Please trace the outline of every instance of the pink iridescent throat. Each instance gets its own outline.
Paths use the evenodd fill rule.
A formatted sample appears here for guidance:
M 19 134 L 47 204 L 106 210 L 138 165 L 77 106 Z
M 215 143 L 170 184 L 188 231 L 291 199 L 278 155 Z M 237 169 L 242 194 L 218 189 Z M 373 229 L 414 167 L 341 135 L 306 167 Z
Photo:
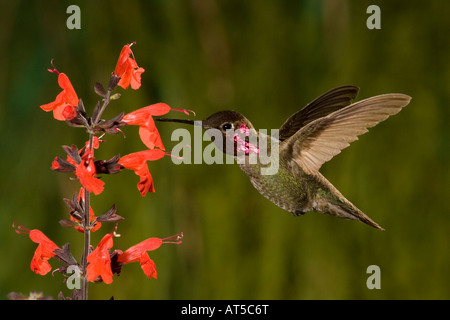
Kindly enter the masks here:
M 235 142 L 237 142 L 237 152 L 244 152 L 247 156 L 250 152 L 254 153 L 259 154 L 259 149 L 254 145 L 248 142 L 241 138 L 241 136 L 239 133 L 235 133 L 233 137 Z M 250 133 L 249 129 L 245 124 L 241 123 L 238 128 L 237 130 L 242 134 L 244 134 L 248 137 Z

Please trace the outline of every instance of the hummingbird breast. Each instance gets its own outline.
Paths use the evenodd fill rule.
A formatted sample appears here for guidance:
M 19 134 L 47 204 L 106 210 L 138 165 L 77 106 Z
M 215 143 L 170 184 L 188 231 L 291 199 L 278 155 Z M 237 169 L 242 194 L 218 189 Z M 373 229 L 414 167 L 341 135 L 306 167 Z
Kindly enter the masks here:
M 260 194 L 281 208 L 296 215 L 303 214 L 312 209 L 309 203 L 309 194 L 306 183 L 308 179 L 307 176 L 300 167 L 293 168 L 289 168 L 284 160 L 279 158 L 279 164 L 278 171 L 273 174 L 265 175 L 261 174 L 261 170 L 265 166 L 259 163 L 255 164 L 239 164 L 240 168 L 247 174 L 252 184 Z

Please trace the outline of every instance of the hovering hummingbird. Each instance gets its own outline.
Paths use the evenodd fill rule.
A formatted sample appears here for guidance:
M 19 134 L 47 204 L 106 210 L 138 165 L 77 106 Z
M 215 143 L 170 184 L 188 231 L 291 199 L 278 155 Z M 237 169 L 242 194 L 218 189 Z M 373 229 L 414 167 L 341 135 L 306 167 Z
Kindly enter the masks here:
M 256 135 L 259 142 L 265 139 L 268 151 L 272 151 L 274 143 L 278 143 L 278 171 L 271 175 L 261 174 L 261 168 L 267 166 L 267 162 L 259 161 L 253 163 L 247 160 L 241 162 L 239 166 L 248 176 L 254 187 L 265 197 L 278 206 L 296 216 L 315 211 L 348 219 L 358 220 L 382 231 L 380 226 L 344 197 L 319 171 L 321 166 L 347 147 L 369 128 L 397 113 L 410 102 L 411 97 L 403 94 L 385 94 L 376 96 L 350 104 L 358 95 L 359 88 L 354 86 L 341 86 L 325 93 L 288 118 L 278 131 L 278 139 L 256 132 L 250 121 L 240 113 L 233 111 L 223 111 L 215 113 L 203 121 L 198 121 L 183 119 L 170 119 L 160 118 L 159 121 L 176 122 L 198 125 L 206 129 L 219 129 L 223 136 L 222 142 L 216 143 L 221 151 L 237 157 L 239 150 L 244 150 L 245 159 L 249 157 L 253 150 L 260 151 L 246 140 L 238 139 L 236 135 L 228 133 L 239 129 L 249 137 L 249 132 Z M 234 139 L 234 150 L 227 152 L 226 143 L 230 139 Z

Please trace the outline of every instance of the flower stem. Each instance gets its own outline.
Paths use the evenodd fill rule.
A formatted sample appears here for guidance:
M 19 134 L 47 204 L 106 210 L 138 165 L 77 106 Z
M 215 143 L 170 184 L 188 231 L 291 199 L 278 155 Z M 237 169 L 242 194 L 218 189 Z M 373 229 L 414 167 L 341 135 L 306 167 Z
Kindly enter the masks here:
M 81 300 L 88 300 L 88 291 L 87 268 L 88 264 L 87 257 L 89 255 L 90 247 L 90 193 L 85 187 L 85 204 L 83 221 L 84 233 L 84 249 L 82 259 L 82 273 L 81 296 Z M 111 90 L 107 90 L 103 103 L 100 110 L 97 114 L 95 118 L 91 124 L 95 127 L 98 123 L 102 114 L 105 110 L 110 101 Z M 94 134 L 90 132 L 89 137 L 89 143 L 88 147 L 91 152 L 93 151 L 93 146 Z
M 107 90 L 106 95 L 104 98 L 103 105 L 102 105 L 100 110 L 95 118 L 94 120 L 93 118 L 93 124 L 94 126 L 98 124 L 99 121 L 101 116 L 106 108 L 110 101 L 111 90 Z
M 88 263 L 87 258 L 89 254 L 90 248 L 90 193 L 85 187 L 84 189 L 85 194 L 84 197 L 85 202 L 83 222 L 84 232 L 84 249 L 82 259 L 82 273 L 81 296 L 81 300 L 88 300 L 88 291 L 87 268 Z M 89 150 L 93 150 L 93 143 L 94 135 L 90 133 L 89 140 L 89 147 L 88 145 Z
M 90 194 L 85 188 L 85 212 L 84 223 L 83 223 L 85 227 L 84 231 L 84 248 L 82 260 L 82 275 L 81 300 L 88 300 L 88 288 L 87 271 L 87 267 L 88 263 L 87 258 L 90 248 L 90 230 L 85 226 L 89 226 L 90 221 L 89 212 Z

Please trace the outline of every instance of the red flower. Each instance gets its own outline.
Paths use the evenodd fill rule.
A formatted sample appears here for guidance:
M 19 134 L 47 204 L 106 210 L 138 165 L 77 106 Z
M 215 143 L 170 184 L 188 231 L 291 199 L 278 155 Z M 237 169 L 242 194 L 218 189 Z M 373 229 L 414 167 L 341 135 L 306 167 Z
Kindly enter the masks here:
M 173 243 L 177 244 L 181 243 L 180 239 L 184 235 L 180 234 L 172 237 L 167 238 L 163 239 L 157 238 L 150 238 L 143 241 L 138 244 L 131 247 L 124 252 L 118 257 L 117 262 L 124 264 L 132 262 L 139 261 L 142 269 L 149 279 L 152 277 L 156 279 L 157 275 L 156 267 L 154 262 L 148 255 L 147 251 L 151 251 L 155 250 L 160 247 L 164 243 Z
M 132 51 L 130 47 L 135 43 L 133 43 L 124 46 L 120 54 L 114 73 L 121 78 L 118 85 L 125 89 L 127 89 L 130 84 L 132 89 L 138 89 L 141 85 L 141 75 L 145 70 L 137 65 Z
M 96 249 L 87 256 L 87 261 L 90 263 L 87 267 L 87 281 L 94 281 L 100 276 L 104 282 L 108 284 L 112 283 L 112 277 L 113 273 L 111 267 L 111 260 L 109 252 L 113 245 L 113 233 L 107 233 L 102 239 L 99 243 Z
M 54 101 L 48 104 L 43 105 L 39 106 L 46 112 L 53 111 L 54 118 L 58 120 L 70 120 L 76 116 L 76 107 L 78 106 L 79 100 L 71 83 L 68 77 L 64 73 L 60 73 L 55 69 L 51 70 L 49 69 L 50 72 L 58 73 L 58 82 L 59 86 L 64 90 L 59 93 Z
M 83 187 L 87 189 L 89 192 L 93 192 L 96 195 L 100 194 L 104 188 L 104 182 L 101 180 L 95 177 L 96 171 L 95 165 L 93 159 L 93 153 L 90 149 L 86 148 L 84 155 L 82 157 L 82 161 L 78 164 L 76 166 L 75 174 L 78 178 Z
M 104 182 L 94 176 L 97 174 L 96 163 L 94 160 L 94 152 L 89 149 L 89 142 L 86 142 L 86 146 L 79 150 L 74 144 L 72 147 L 64 146 L 63 147 L 67 154 L 66 160 L 58 156 L 53 160 L 51 168 L 54 170 L 61 172 L 75 172 L 75 174 L 84 188 L 97 195 L 103 191 L 104 186 Z M 92 149 L 97 149 L 101 140 L 94 136 Z
M 57 245 L 49 239 L 40 231 L 36 229 L 32 230 L 29 230 L 21 226 L 22 225 L 13 224 L 13 227 L 17 227 L 16 233 L 23 233 L 28 234 L 30 238 L 33 242 L 38 243 L 38 246 L 35 252 L 31 262 L 31 270 L 37 274 L 44 275 L 48 273 L 52 269 L 48 261 L 50 258 L 55 256 L 54 250 L 59 249 Z
M 96 195 L 100 194 L 104 188 L 104 182 L 99 179 L 95 177 L 95 165 L 91 158 L 90 160 L 80 162 L 80 163 L 76 168 L 75 174 L 78 178 L 80 182 L 89 192 L 93 192 Z
M 151 149 L 149 150 L 141 151 L 127 155 L 119 159 L 118 163 L 128 169 L 134 170 L 136 175 L 140 176 L 140 181 L 137 185 L 138 189 L 142 196 L 145 196 L 147 192 L 154 192 L 155 190 L 152 177 L 148 169 L 146 161 L 152 161 L 160 159 L 166 155 L 165 152 L 159 149 Z
M 164 103 L 157 103 L 134 111 L 124 116 L 121 120 L 130 125 L 139 125 L 139 134 L 142 141 L 150 150 L 156 147 L 164 150 L 164 146 L 153 119 L 152 116 L 160 116 L 166 114 L 171 110 L 183 112 L 189 114 L 190 110 L 182 109 L 175 109 L 171 107 Z
M 152 251 L 160 247 L 162 243 L 162 239 L 158 238 L 149 238 L 136 245 L 131 247 L 127 250 L 121 255 L 119 257 L 117 261 L 124 264 L 136 261 L 139 261 L 142 269 L 149 279 L 152 277 L 157 278 L 157 274 L 156 267 L 154 262 L 147 253 L 147 251 Z

